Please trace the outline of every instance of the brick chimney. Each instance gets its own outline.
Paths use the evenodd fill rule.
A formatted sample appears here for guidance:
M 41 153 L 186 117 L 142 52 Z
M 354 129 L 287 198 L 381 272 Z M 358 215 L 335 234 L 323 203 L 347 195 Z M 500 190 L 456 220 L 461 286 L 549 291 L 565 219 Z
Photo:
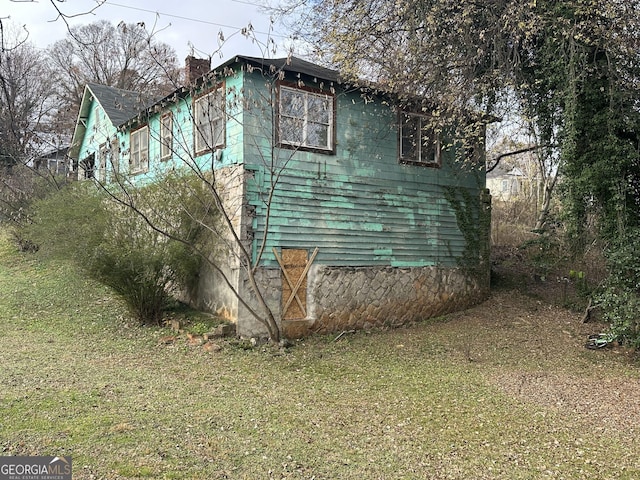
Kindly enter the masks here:
M 207 73 L 211 70 L 211 63 L 210 58 L 206 59 L 202 59 L 191 56 L 187 56 L 185 62 L 185 74 L 187 85 L 191 85 L 195 83 L 196 79 Z

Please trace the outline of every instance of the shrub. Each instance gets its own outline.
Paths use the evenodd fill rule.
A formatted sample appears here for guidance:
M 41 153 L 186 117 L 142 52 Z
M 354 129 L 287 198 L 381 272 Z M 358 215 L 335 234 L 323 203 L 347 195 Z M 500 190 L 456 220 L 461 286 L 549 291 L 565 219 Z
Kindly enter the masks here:
M 134 201 L 139 213 L 130 208 L 114 202 L 112 197 L 88 182 L 74 185 L 33 204 L 33 223 L 22 229 L 22 235 L 40 245 L 42 253 L 73 260 L 91 276 L 114 290 L 124 301 L 133 315 L 143 323 L 159 323 L 165 310 L 170 304 L 175 293 L 190 289 L 194 284 L 200 268 L 200 256 L 193 253 L 193 249 L 204 246 L 202 220 L 206 215 L 210 224 L 212 215 L 199 201 L 202 187 L 195 179 L 173 175 L 129 193 L 129 198 Z M 171 236 L 185 241 L 173 240 L 150 227 L 148 220 Z
M 16 236 L 26 239 L 39 247 L 42 255 L 52 257 L 72 259 L 82 266 L 86 264 L 87 259 L 102 242 L 107 228 L 108 213 L 104 203 L 105 199 L 91 183 L 72 183 L 59 191 L 51 192 L 42 199 L 34 201 L 29 208 L 30 222 L 16 229 Z
M 154 249 L 136 244 L 127 245 L 118 241 L 104 243 L 94 252 L 94 256 L 88 263 L 90 274 L 109 287 L 122 298 L 133 314 L 143 323 L 160 324 L 164 311 L 170 303 L 172 298 L 170 289 L 176 285 L 176 276 L 174 272 L 167 264 L 172 263 L 172 258 L 166 255 L 166 248 L 160 248 Z
M 38 200 L 63 187 L 67 180 L 62 176 L 55 176 L 46 171 L 39 171 L 25 165 L 17 165 L 0 168 L 0 223 L 11 225 L 15 227 L 11 229 L 14 239 L 20 250 L 24 252 L 37 252 L 38 246 L 28 239 L 21 236 L 21 227 L 27 225 L 31 222 L 30 213 L 30 206 Z

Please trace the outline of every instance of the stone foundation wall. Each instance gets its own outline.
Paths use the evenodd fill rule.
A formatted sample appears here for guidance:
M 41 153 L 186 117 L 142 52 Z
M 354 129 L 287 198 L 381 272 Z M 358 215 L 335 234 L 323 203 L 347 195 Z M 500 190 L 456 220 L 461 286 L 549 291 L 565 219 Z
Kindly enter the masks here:
M 239 281 L 240 271 L 237 251 L 238 247 L 229 228 L 221 217 L 217 226 L 217 234 L 211 234 L 212 261 L 218 266 L 217 270 L 204 261 L 200 273 L 199 280 L 195 289 L 186 295 L 186 300 L 197 308 L 216 314 L 226 320 L 232 322 L 237 322 L 239 303 L 236 296 L 223 277 L 223 274 L 231 285 L 236 289 Z M 230 222 L 239 237 L 245 239 L 246 226 L 243 222 L 243 207 L 245 172 L 243 166 L 239 165 L 228 166 L 215 171 L 216 188 Z
M 262 268 L 257 270 L 255 274 L 256 282 L 263 293 L 264 299 L 276 318 L 281 317 L 281 271 L 277 269 L 270 269 Z M 268 336 L 268 332 L 265 326 L 243 305 L 239 303 L 238 307 L 237 328 L 237 334 L 243 337 L 255 337 L 260 338 Z M 243 277 L 239 283 L 241 296 L 245 301 L 255 312 L 264 314 L 257 301 L 244 272 Z
M 394 327 L 464 309 L 483 301 L 488 295 L 488 285 L 482 285 L 468 280 L 460 269 L 436 267 L 404 268 L 388 267 L 336 267 L 317 265 L 311 267 L 308 276 L 307 305 L 307 318 L 283 321 L 281 326 L 284 337 L 296 338 L 315 333 L 327 333 L 345 330 L 387 327 Z M 260 285 L 265 287 L 265 298 L 276 315 L 280 315 L 281 299 L 281 272 L 276 269 L 263 269 L 257 274 Z M 238 319 L 238 333 L 244 336 L 265 336 L 266 330 L 241 307 Z
M 309 317 L 313 319 L 310 330 L 322 333 L 335 331 L 389 326 L 394 327 L 464 309 L 478 303 L 486 298 L 489 289 L 468 280 L 460 269 L 436 267 L 405 268 L 385 267 L 357 267 L 353 268 L 317 266 L 309 278 L 308 302 L 310 306 Z

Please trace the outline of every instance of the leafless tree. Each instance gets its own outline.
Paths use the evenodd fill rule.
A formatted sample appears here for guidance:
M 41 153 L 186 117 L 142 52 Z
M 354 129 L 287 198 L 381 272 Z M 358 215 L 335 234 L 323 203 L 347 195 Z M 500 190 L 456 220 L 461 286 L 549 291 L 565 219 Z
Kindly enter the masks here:
M 53 84 L 45 56 L 29 42 L 22 39 L 16 29 L 7 30 L 2 28 L 2 48 L 0 52 L 0 163 L 4 166 L 9 166 L 24 162 L 31 155 L 37 151 L 37 147 L 42 144 L 53 109 L 53 105 L 49 98 Z
M 84 25 L 71 27 L 65 39 L 55 42 L 48 50 L 56 74 L 57 94 L 59 98 L 61 109 L 58 122 L 71 132 L 82 97 L 85 85 L 91 82 L 133 91 L 144 91 L 151 98 L 159 98 L 173 90 L 179 81 L 181 73 L 175 51 L 168 45 L 157 41 L 147 30 L 144 24 L 129 24 L 121 23 L 116 26 L 107 21 L 103 20 Z

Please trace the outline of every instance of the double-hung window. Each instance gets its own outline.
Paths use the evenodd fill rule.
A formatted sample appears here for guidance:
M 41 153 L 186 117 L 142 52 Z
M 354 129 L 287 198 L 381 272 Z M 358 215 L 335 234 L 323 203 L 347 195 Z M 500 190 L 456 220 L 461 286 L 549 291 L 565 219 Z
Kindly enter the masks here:
M 143 127 L 131 132 L 130 139 L 130 172 L 134 174 L 146 172 L 148 168 L 149 130 L 147 125 Z
M 194 122 L 195 153 L 198 155 L 224 146 L 225 142 L 225 108 L 224 87 L 220 86 L 194 100 L 194 106 L 193 110 Z
M 427 166 L 438 167 L 441 163 L 441 149 L 439 136 L 429 116 L 412 113 L 400 112 L 399 146 L 400 160 L 401 162 Z
M 334 148 L 334 96 L 329 94 L 281 85 L 279 91 L 278 137 L 280 145 L 293 147 L 331 152 Z
M 167 113 L 169 114 L 162 115 L 160 123 L 160 138 L 161 160 L 169 159 L 172 155 L 173 149 L 173 117 L 171 113 Z

